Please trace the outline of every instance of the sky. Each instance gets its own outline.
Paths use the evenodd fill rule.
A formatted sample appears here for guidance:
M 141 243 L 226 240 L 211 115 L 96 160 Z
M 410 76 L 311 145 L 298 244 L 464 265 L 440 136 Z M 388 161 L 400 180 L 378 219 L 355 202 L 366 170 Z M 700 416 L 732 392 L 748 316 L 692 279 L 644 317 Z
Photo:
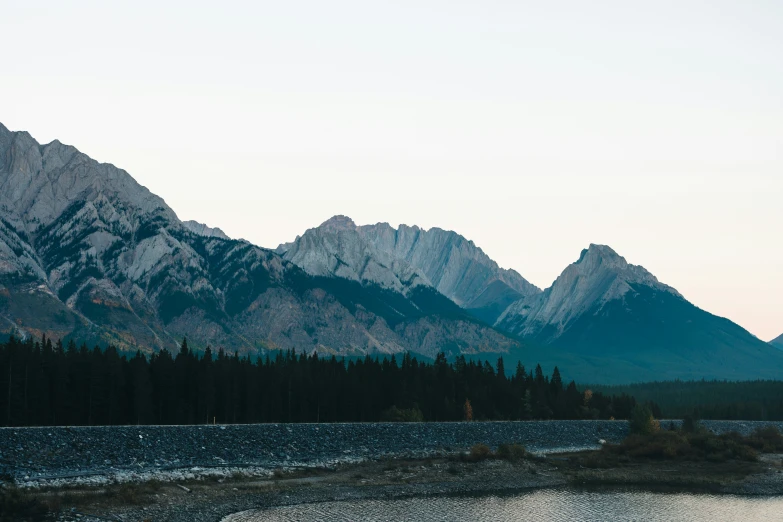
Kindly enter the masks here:
M 125 170 L 168 203 L 182 219 L 194 219 L 265 247 L 275 247 L 336 214 L 350 215 L 358 224 L 384 222 L 451 229 L 469 237 L 504 268 L 514 268 L 537 286 L 546 287 L 591 243 L 609 244 L 630 262 L 642 265 L 702 309 L 731 319 L 766 341 L 783 333 L 783 33 L 783 3 L 774 1 L 593 2 L 405 1 L 106 2 L 1 0 L 0 39 L 5 50 L 0 68 L 0 121 L 12 130 L 27 130 L 42 144 L 57 139 Z

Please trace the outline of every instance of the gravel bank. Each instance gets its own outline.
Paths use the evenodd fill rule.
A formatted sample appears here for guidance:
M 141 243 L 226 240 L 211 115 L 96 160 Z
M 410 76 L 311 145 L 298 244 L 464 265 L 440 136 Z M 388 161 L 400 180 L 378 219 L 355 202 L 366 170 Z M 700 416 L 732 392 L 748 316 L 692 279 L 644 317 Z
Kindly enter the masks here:
M 11 477 L 19 486 L 60 485 L 67 483 L 99 484 L 103 481 L 135 481 L 152 479 L 173 480 L 190 479 L 203 475 L 218 475 L 240 470 L 256 476 L 277 468 L 324 467 L 387 457 L 418 458 L 466 449 L 479 442 L 494 446 L 506 442 L 521 442 L 532 451 L 553 451 L 595 447 L 599 439 L 620 441 L 627 433 L 627 423 L 620 421 L 543 421 L 539 422 L 480 422 L 466 423 L 276 424 L 213 426 L 177 426 L 12 428 L 0 429 L 0 475 Z
M 191 480 L 195 478 L 228 476 L 237 472 L 252 476 L 268 476 L 272 470 L 281 468 L 326 467 L 383 458 L 422 458 L 464 450 L 477 443 L 484 443 L 494 447 L 504 442 L 520 442 L 533 452 L 555 452 L 594 448 L 600 439 L 615 443 L 627 435 L 626 421 L 532 421 L 528 422 L 313 424 L 282 424 L 207 426 L 157 426 L 0 428 L 0 477 L 10 478 L 23 487 L 56 486 L 69 484 L 94 485 L 116 482 L 135 482 L 147 480 Z M 774 424 L 783 429 L 783 423 L 708 421 L 704 425 L 718 432 L 735 430 L 746 434 L 761 425 Z
M 78 513 L 67 511 L 56 518 L 57 522 L 94 522 L 102 519 L 86 515 L 99 514 L 103 519 L 140 520 L 175 522 L 217 522 L 225 519 L 232 522 L 255 519 L 248 511 L 273 507 L 336 501 L 386 500 L 425 496 L 498 494 L 536 488 L 562 486 L 567 482 L 563 476 L 550 471 L 550 463 L 536 460 L 524 461 L 513 464 L 503 461 L 488 461 L 476 463 L 462 463 L 439 459 L 368 462 L 350 466 L 342 466 L 334 471 L 309 470 L 284 474 L 272 479 L 234 479 L 223 482 L 201 481 L 187 484 L 189 492 L 178 489 L 172 484 L 162 484 L 139 505 L 113 504 L 96 498 L 92 506 L 84 506 Z

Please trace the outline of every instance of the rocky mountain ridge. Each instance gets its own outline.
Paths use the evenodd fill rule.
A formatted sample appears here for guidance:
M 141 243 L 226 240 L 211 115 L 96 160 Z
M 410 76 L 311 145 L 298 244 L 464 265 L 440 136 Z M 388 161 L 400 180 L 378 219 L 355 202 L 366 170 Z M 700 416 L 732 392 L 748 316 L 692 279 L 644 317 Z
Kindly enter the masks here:
M 183 226 L 195 234 L 205 237 L 215 237 L 228 240 L 230 238 L 218 227 L 213 228 L 193 220 L 182 221 Z
M 377 284 L 404 293 L 410 288 L 419 285 L 432 287 L 465 309 L 477 311 L 476 315 L 490 322 L 511 302 L 522 297 L 538 294 L 540 290 L 514 271 L 501 268 L 471 241 L 456 233 L 438 228 L 422 229 L 416 226 L 401 225 L 396 229 L 387 223 L 358 226 L 347 216 L 334 216 L 316 228 L 310 229 L 290 243 L 279 245 L 276 251 L 312 275 L 342 277 L 361 282 Z
M 245 353 L 256 353 L 279 348 L 340 354 L 390 353 L 413 351 L 433 355 L 442 348 L 454 353 L 501 352 L 520 347 L 519 343 L 478 322 L 427 286 L 406 296 L 373 285 L 367 287 L 341 279 L 312 277 L 271 251 L 227 238 L 223 232 L 194 222 L 182 223 L 164 201 L 139 184 L 126 172 L 111 165 L 98 163 L 73 147 L 58 142 L 40 145 L 27 132 L 12 132 L 0 124 L 0 333 L 76 339 L 103 344 L 112 343 L 125 350 L 175 348 L 185 334 L 196 348 L 210 344 Z
M 674 289 L 660 282 L 643 267 L 630 264 L 610 248 L 603 245 L 590 245 L 575 263 L 569 265 L 552 285 L 541 294 L 522 299 L 509 306 L 495 323 L 498 328 L 549 348 L 543 359 L 565 367 L 575 366 L 593 382 L 624 382 L 645 380 L 706 378 L 736 380 L 783 377 L 783 352 L 771 347 L 728 319 L 715 316 L 693 305 Z
M 414 288 L 433 287 L 479 319 L 537 347 L 535 360 L 523 357 L 518 360 L 527 366 L 539 361 L 567 368 L 579 368 L 575 373 L 604 382 L 620 382 L 627 380 L 655 380 L 667 376 L 673 378 L 750 378 L 783 376 L 783 356 L 732 322 L 712 315 L 690 304 L 676 289 L 664 284 L 643 267 L 631 264 L 608 246 L 592 244 L 545 291 L 538 290 L 513 271 L 503 271 L 476 246 L 458 234 L 438 229 L 424 230 L 403 225 L 396 229 L 385 223 L 358 226 L 346 216 L 336 216 L 276 250 L 289 260 L 313 275 L 347 278 L 363 284 L 377 284 L 403 294 Z
M 551 286 L 542 292 L 517 301 L 510 305 L 497 320 L 497 324 L 505 330 L 525 336 L 536 336 L 546 330 L 551 340 L 564 332 L 572 322 L 576 320 L 583 314 L 596 307 L 600 308 L 613 300 L 621 299 L 630 292 L 634 292 L 634 285 L 640 285 L 683 299 L 675 289 L 661 283 L 643 267 L 630 264 L 621 256 L 608 246 L 592 244 L 587 249 L 583 250 L 578 260 L 567 267 Z
M 280 349 L 341 355 L 387 354 L 410 351 L 432 356 L 439 352 L 495 359 L 500 353 L 507 357 L 507 368 L 519 362 L 576 369 L 597 383 L 682 378 L 754 379 L 783 377 L 783 352 L 756 338 L 734 323 L 701 310 L 640 266 L 632 265 L 607 246 L 592 245 L 543 292 L 512 270 L 503 270 L 472 242 L 454 232 L 403 225 L 395 229 L 386 223 L 358 226 L 345 216 L 336 216 L 274 252 L 227 236 L 221 230 L 195 222 L 182 222 L 167 204 L 118 167 L 96 162 L 74 148 L 56 141 L 41 146 L 26 132 L 11 132 L 0 124 L 0 335 L 69 337 L 90 343 L 113 344 L 127 351 L 173 349 L 186 334 L 192 347 L 214 346 L 254 354 Z
M 344 216 L 335 216 L 317 227 L 306 231 L 292 243 L 284 244 L 277 247 L 275 251 L 313 276 L 345 278 L 356 282 L 374 284 L 405 294 L 411 289 L 419 285 L 434 287 L 428 278 L 405 261 L 394 257 L 387 252 L 378 249 L 364 238 L 359 229 L 351 219 Z

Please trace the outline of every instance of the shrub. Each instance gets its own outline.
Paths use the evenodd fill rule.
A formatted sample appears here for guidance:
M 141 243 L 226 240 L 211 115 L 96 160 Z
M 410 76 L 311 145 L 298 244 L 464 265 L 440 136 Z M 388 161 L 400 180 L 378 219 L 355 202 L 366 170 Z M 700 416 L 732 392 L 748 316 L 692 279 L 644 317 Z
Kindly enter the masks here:
M 487 445 L 483 444 L 475 444 L 470 450 L 470 455 L 469 453 L 470 460 L 476 462 L 485 460 L 491 457 L 492 455 L 491 449 Z
M 607 448 L 621 454 L 625 454 L 631 457 L 640 458 L 662 459 L 673 458 L 677 456 L 686 454 L 688 444 L 684 437 L 679 433 L 667 431 L 661 431 L 648 435 L 631 435 L 618 445 Z
M 736 460 L 753 461 L 757 460 L 757 451 L 748 443 L 748 439 L 737 433 L 730 433 L 717 435 L 706 430 L 691 434 L 686 434 L 680 431 L 674 431 L 662 430 L 649 435 L 631 435 L 618 445 L 606 445 L 601 452 L 634 458 L 663 459 L 705 460 L 716 462 L 723 462 L 732 459 Z
M 775 453 L 783 451 L 783 436 L 777 428 L 772 426 L 761 428 L 757 428 L 752 434 L 747 437 L 748 444 L 759 451 L 766 453 Z
M 523 459 L 526 455 L 526 450 L 523 445 L 514 443 L 515 444 L 502 444 L 498 446 L 497 457 L 504 460 L 515 462 Z
M 630 433 L 633 435 L 649 435 L 658 431 L 659 429 L 659 423 L 654 418 L 651 409 L 647 406 L 640 406 L 638 405 L 633 408 L 629 422 Z

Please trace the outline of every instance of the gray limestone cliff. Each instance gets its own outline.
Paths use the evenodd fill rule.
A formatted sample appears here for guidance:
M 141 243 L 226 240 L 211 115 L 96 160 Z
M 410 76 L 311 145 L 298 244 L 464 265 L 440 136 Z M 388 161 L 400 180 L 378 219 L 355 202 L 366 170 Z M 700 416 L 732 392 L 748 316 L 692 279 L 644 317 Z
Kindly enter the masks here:
M 223 239 L 231 239 L 218 227 L 213 228 L 193 220 L 183 221 L 182 225 L 190 231 L 200 236 L 207 237 L 215 237 Z
M 540 293 L 539 289 L 527 281 L 515 271 L 503 269 L 471 241 L 454 232 L 435 228 L 427 230 L 414 226 L 401 225 L 397 230 L 386 223 L 358 226 L 346 216 L 335 216 L 317 227 L 307 231 L 291 243 L 280 245 L 276 251 L 311 274 L 324 276 L 328 275 L 377 284 L 402 292 L 413 286 L 420 285 L 430 286 L 462 307 L 474 311 L 483 319 L 492 323 L 508 304 L 520 298 Z

